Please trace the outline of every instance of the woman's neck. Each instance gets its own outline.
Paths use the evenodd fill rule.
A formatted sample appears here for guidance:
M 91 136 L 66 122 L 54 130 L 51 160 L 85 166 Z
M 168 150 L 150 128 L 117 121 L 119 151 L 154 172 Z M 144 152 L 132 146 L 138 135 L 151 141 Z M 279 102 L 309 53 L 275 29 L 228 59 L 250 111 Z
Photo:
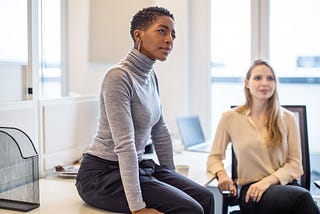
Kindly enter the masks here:
M 267 103 L 265 102 L 255 102 L 252 106 L 250 110 L 252 110 L 251 111 L 250 115 L 252 119 L 256 125 L 259 129 L 263 128 L 266 124 L 268 120 L 267 109 Z

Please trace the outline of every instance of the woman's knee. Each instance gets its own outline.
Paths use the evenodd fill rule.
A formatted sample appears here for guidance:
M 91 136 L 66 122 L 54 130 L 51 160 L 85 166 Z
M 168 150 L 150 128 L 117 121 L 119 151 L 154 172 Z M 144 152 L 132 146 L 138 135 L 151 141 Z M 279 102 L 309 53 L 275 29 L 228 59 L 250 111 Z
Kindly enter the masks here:
M 204 210 L 204 213 L 213 213 L 214 211 L 214 194 L 210 191 L 208 189 L 204 189 L 199 195 L 200 195 L 199 198 L 196 199 L 202 206 Z
M 319 209 L 315 203 L 309 191 L 306 190 L 301 190 L 297 196 L 295 203 L 298 210 L 301 210 L 301 213 L 305 212 L 315 214 L 319 214 Z
M 211 192 L 209 191 L 205 194 L 204 195 L 205 199 L 204 200 L 208 202 L 206 203 L 212 204 L 213 207 L 214 203 L 214 194 Z
M 187 214 L 204 214 L 205 212 L 204 213 L 204 208 L 197 202 L 190 202 L 190 201 L 186 203 L 180 208 L 184 209 L 180 212 L 182 213 Z
M 309 192 L 309 191 L 302 189 L 297 196 L 297 200 L 303 202 L 304 202 L 312 200 L 312 197 L 310 193 Z

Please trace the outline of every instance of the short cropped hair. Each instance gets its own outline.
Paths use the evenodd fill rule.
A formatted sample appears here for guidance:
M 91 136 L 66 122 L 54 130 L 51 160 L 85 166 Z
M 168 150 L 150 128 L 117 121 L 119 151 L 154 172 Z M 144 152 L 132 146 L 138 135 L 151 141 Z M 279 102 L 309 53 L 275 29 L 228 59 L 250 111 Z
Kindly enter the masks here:
M 131 24 L 130 33 L 133 40 L 135 43 L 134 32 L 136 29 L 145 30 L 160 16 L 167 16 L 174 20 L 174 16 L 166 9 L 162 7 L 154 6 L 152 7 L 148 7 L 141 10 L 136 13 L 133 18 L 131 22 Z

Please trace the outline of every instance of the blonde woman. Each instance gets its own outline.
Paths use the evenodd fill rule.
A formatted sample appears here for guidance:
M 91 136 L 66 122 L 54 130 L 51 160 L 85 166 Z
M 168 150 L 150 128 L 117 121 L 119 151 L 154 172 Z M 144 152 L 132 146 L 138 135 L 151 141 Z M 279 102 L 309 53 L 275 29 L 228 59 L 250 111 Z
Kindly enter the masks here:
M 260 60 L 256 60 L 247 72 L 244 87 L 245 91 L 246 103 L 240 106 L 223 113 L 217 129 L 212 149 L 208 157 L 207 166 L 208 171 L 217 176 L 219 182 L 218 187 L 222 190 L 231 190 L 234 196 L 239 195 L 239 203 L 242 214 L 252 213 L 253 214 L 319 214 L 319 209 L 315 204 L 309 192 L 300 186 L 297 181 L 303 173 L 301 158 L 300 138 L 298 126 L 293 113 L 281 107 L 279 103 L 277 88 L 277 80 L 273 69 L 266 61 Z M 235 184 L 225 171 L 222 161 L 225 156 L 225 151 L 229 143 L 232 143 L 238 165 L 237 171 L 238 178 Z M 238 194 L 236 185 L 242 188 Z

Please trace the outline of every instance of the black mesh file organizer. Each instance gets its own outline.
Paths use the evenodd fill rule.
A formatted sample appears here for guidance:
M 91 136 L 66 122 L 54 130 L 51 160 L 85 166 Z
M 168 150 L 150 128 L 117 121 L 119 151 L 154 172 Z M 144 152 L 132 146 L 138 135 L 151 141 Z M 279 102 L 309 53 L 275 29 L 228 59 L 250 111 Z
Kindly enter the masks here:
M 19 129 L 11 127 L 0 127 L 0 208 L 26 212 L 34 209 L 40 206 L 39 195 L 39 174 L 38 155 L 32 142 L 26 133 Z

